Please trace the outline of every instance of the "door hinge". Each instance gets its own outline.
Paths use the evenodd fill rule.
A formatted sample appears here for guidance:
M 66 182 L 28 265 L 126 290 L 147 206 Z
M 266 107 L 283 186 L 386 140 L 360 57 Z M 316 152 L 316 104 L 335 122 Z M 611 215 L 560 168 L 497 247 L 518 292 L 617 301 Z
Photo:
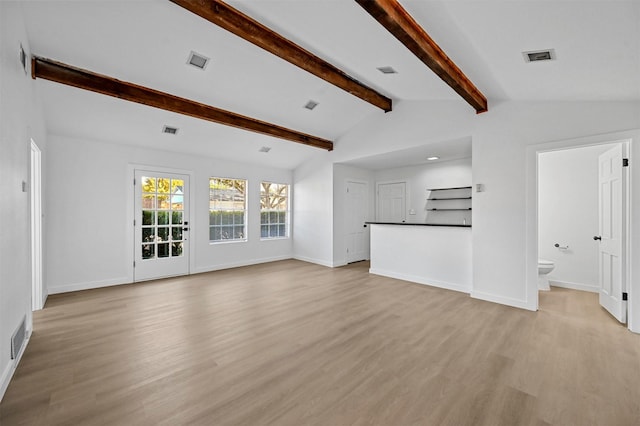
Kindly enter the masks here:
M 622 295 L 622 299 L 623 301 L 627 301 L 628 299 L 628 294 L 627 292 L 623 292 Z
M 133 222 L 134 228 L 136 225 L 136 221 L 134 218 Z
M 134 177 L 133 182 L 134 187 L 136 184 L 136 180 Z
M 629 159 L 625 158 L 623 160 L 623 167 L 628 167 L 629 165 Z
M 134 262 L 133 260 L 133 266 L 135 269 L 136 264 L 135 260 Z

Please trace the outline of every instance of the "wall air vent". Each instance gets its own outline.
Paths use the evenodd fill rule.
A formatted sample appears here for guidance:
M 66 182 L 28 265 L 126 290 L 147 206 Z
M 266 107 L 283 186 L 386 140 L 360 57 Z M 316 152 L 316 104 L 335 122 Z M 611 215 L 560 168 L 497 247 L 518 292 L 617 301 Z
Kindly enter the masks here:
M 193 51 L 191 51 L 187 62 L 188 64 L 200 69 L 204 70 L 208 64 L 210 59 L 204 56 Z
M 381 73 L 386 74 L 396 74 L 397 72 L 393 67 L 389 66 L 385 66 L 383 67 L 379 67 L 377 68 Z
M 304 109 L 305 108 L 309 110 L 313 110 L 319 103 L 315 101 L 311 100 L 310 100 L 304 105 Z
M 22 321 L 14 333 L 11 338 L 11 342 L 10 346 L 11 350 L 11 359 L 16 359 L 19 354 L 22 347 L 23 346 L 27 336 L 26 331 L 26 317 L 23 317 Z
M 164 125 L 162 132 L 167 134 L 176 135 L 178 131 L 178 128 Z
M 522 52 L 525 62 L 531 62 L 546 61 L 555 60 L 556 58 L 555 49 L 547 49 L 545 50 Z

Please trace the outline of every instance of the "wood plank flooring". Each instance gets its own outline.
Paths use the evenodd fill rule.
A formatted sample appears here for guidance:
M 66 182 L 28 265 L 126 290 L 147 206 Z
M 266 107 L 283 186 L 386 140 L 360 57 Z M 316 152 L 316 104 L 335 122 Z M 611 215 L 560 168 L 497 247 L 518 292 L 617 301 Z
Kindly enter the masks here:
M 450 425 L 640 425 L 640 338 L 616 322 L 598 306 L 596 294 L 554 288 L 550 293 L 541 293 L 541 310 L 535 313 L 472 299 L 468 295 L 367 274 L 369 264 L 361 263 L 334 269 L 292 260 L 178 278 L 51 296 L 44 310 L 35 314 L 32 339 L 0 407 L 1 426 L 20 425 Z

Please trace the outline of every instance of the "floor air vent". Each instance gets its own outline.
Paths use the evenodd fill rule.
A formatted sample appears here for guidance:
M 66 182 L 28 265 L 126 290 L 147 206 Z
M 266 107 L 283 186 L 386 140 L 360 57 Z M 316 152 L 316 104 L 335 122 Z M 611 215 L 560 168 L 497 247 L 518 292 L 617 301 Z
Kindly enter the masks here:
M 16 359 L 25 341 L 26 335 L 26 317 L 23 317 L 23 319 L 11 338 L 11 359 Z

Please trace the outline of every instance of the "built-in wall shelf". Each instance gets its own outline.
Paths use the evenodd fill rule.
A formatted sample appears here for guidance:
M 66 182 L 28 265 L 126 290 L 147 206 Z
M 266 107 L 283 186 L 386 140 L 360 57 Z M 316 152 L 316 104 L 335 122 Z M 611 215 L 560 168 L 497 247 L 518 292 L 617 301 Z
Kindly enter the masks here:
M 461 187 L 433 188 L 427 189 L 430 193 L 426 201 L 425 211 L 427 211 L 427 222 L 452 225 L 457 225 L 461 224 L 468 227 L 471 222 L 471 214 L 472 186 L 463 186 Z
M 443 188 L 427 189 L 427 191 L 446 191 L 450 190 L 467 189 L 472 189 L 472 187 L 470 186 L 466 186 L 464 187 L 459 187 Z

